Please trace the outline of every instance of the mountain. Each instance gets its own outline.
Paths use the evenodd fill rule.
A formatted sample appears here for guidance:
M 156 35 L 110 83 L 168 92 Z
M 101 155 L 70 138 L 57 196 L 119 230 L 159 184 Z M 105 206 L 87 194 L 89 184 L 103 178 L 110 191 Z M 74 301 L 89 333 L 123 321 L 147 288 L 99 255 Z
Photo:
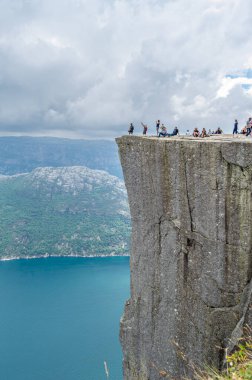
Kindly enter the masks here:
M 127 254 L 129 250 L 130 222 L 126 191 L 123 182 L 116 177 L 108 174 L 104 171 L 93 170 L 85 167 L 74 166 L 54 168 L 50 167 L 38 168 L 29 173 L 10 176 L 0 176 L 0 257 L 6 258 L 52 255 L 82 255 L 80 256 Z
M 7 175 L 11 175 L 20 173 L 29 172 L 38 167 L 52 167 L 75 166 L 85 166 L 93 169 L 104 170 L 111 174 L 122 178 L 121 166 L 119 160 L 117 146 L 113 141 L 97 140 L 75 140 L 59 138 L 43 137 L 0 137 L 0 174 Z

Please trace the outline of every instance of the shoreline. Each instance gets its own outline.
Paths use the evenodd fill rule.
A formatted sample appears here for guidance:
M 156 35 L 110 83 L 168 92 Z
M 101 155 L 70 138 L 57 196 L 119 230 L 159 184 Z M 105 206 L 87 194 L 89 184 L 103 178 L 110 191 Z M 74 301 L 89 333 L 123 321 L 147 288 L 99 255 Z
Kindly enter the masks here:
M 21 256 L 6 257 L 0 258 L 0 262 L 10 261 L 19 260 L 27 260 L 38 259 L 57 258 L 104 258 L 123 257 L 130 257 L 130 255 L 129 254 L 125 255 L 111 254 L 113 255 L 89 255 L 85 256 L 81 255 L 52 255 L 46 254 L 48 255 L 27 256 L 19 257 Z

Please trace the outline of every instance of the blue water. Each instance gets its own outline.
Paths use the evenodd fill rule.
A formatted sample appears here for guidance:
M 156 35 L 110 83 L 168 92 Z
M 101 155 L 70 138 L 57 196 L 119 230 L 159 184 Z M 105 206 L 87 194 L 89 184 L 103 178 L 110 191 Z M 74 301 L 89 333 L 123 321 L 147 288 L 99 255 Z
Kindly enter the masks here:
M 119 323 L 125 301 L 129 295 L 129 258 L 118 257 L 116 258 L 54 258 L 0 262 L 0 380 L 107 380 L 104 368 L 104 361 L 106 361 L 109 369 L 109 380 L 122 380 L 121 366 L 122 356 L 119 341 Z

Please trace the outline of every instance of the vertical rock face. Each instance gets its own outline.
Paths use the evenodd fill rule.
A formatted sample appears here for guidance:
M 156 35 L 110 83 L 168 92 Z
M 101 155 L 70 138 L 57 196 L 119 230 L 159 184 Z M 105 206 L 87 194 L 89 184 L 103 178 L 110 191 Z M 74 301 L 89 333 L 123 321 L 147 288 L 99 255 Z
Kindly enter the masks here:
M 230 339 L 239 336 L 245 318 L 250 321 L 249 308 L 251 293 L 252 261 L 252 146 L 250 142 L 238 139 L 213 138 L 207 139 L 161 139 L 134 137 L 117 138 L 129 200 L 132 219 L 131 285 L 131 299 L 126 303 L 124 315 L 121 322 L 121 339 L 124 356 L 124 380 L 154 380 L 164 377 L 181 379 L 185 374 L 193 378 L 190 365 L 202 366 L 206 364 L 218 367 L 222 365 L 225 347 L 231 346 Z

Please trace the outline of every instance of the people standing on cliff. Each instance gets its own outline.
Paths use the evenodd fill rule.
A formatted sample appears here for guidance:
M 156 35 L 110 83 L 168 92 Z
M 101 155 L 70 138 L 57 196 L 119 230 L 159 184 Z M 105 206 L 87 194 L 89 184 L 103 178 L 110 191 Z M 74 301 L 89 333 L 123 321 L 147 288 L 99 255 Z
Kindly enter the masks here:
M 133 123 L 130 123 L 130 125 L 128 131 L 129 135 L 133 135 L 134 129 Z
M 156 123 L 156 131 L 158 137 L 159 135 L 160 121 L 161 120 L 157 120 Z
M 147 133 L 148 128 L 147 124 L 143 124 L 141 121 L 141 123 L 143 127 L 143 135 L 146 135 Z
M 233 131 L 233 135 L 236 134 L 238 134 L 238 121 L 239 120 L 235 119 Z

